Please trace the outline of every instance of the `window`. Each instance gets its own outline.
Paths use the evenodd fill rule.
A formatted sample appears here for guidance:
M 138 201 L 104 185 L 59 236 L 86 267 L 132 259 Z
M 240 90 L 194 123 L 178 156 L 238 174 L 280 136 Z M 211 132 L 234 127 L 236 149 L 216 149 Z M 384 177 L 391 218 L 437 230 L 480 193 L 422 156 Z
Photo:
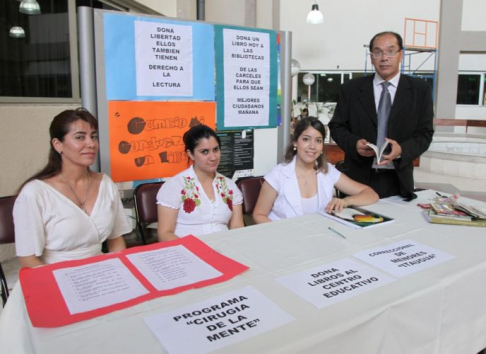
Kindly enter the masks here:
M 343 75 L 349 79 L 349 74 L 343 74 L 339 73 L 335 74 L 330 74 L 322 73 L 317 75 L 317 102 L 337 102 L 338 98 Z
M 483 75 L 483 96 L 482 94 L 483 98 L 483 106 L 486 106 L 486 73 L 484 74 Z
M 77 57 L 74 61 L 72 57 L 77 55 L 77 23 L 70 23 L 70 19 L 76 20 L 76 7 L 83 6 L 111 10 L 123 10 L 129 8 L 116 5 L 116 1 L 94 0 L 37 0 L 41 8 L 41 15 L 28 15 L 19 12 L 20 0 L 5 0 L 0 2 L 0 102 L 55 102 L 80 101 L 78 74 L 79 70 Z M 16 38 L 9 35 L 10 31 L 13 26 L 21 27 L 25 33 L 25 37 Z
M 1 48 L 0 67 L 0 96 L 23 97 L 72 97 L 70 69 L 69 29 L 67 11 L 67 1 L 61 1 L 53 2 L 40 0 L 42 15 L 28 15 L 19 13 L 19 1 L 3 1 L 1 5 L 2 9 L 0 17 L 0 44 Z M 14 26 L 20 26 L 25 31 L 25 37 L 14 38 L 9 35 L 10 29 Z
M 364 72 L 349 72 L 345 73 L 341 72 L 313 72 L 315 79 L 314 84 L 310 86 L 310 102 L 320 102 L 324 103 L 331 102 L 337 102 L 338 97 L 341 84 L 344 82 L 356 77 L 364 76 Z M 309 88 L 303 82 L 303 77 L 308 72 L 304 72 L 298 74 L 298 102 L 308 102 Z
M 480 92 L 481 74 L 459 74 L 458 85 L 457 104 L 470 105 L 480 105 L 480 100 L 479 98 Z

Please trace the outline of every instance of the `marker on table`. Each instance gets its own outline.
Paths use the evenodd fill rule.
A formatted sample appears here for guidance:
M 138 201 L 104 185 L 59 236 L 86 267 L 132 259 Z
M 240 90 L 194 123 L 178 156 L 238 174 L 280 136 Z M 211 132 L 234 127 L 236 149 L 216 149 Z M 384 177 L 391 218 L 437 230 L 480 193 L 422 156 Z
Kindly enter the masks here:
M 329 230 L 335 233 L 341 237 L 345 239 L 347 238 L 342 234 L 334 229 L 330 227 L 328 227 Z

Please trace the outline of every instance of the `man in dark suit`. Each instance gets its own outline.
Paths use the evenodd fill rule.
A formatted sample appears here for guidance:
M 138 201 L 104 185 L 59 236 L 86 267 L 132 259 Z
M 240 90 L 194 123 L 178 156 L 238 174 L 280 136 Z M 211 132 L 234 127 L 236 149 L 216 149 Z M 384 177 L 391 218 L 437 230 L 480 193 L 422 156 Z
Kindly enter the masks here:
M 374 36 L 370 43 L 370 56 L 375 69 L 375 75 L 350 80 L 342 85 L 335 112 L 329 124 L 332 138 L 345 153 L 344 173 L 350 178 L 370 186 L 383 198 L 395 195 L 400 195 L 410 200 L 415 198 L 413 175 L 413 161 L 429 148 L 433 134 L 433 105 L 430 85 L 423 80 L 402 74 L 399 69 L 403 54 L 403 42 L 401 36 L 393 32 L 383 32 Z M 375 151 L 366 144 L 370 143 L 377 144 L 379 125 L 382 130 L 382 138 L 389 143 L 388 149 L 383 155 L 381 161 L 376 161 Z M 388 96 L 382 100 L 382 106 L 388 106 L 388 113 L 378 113 L 381 97 Z

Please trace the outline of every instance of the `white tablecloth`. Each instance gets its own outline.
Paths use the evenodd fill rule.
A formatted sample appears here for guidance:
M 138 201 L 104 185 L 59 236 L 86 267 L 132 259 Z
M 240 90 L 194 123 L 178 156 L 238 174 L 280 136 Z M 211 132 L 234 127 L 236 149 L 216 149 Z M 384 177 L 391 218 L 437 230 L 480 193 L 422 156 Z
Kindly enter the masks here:
M 426 202 L 436 195 L 434 191 L 419 192 L 419 199 L 409 203 L 395 197 L 383 200 L 367 208 L 397 219 L 394 223 L 365 230 L 355 230 L 317 215 L 312 215 L 205 236 L 201 239 L 221 253 L 249 266 L 250 270 L 227 282 L 149 301 L 130 308 L 90 320 L 55 329 L 33 328 L 27 315 L 20 287 L 15 288 L 0 318 L 0 352 L 5 354 L 22 353 L 165 353 L 164 349 L 144 323 L 142 318 L 205 300 L 230 291 L 251 285 L 296 319 L 291 323 L 222 349 L 215 353 L 390 353 L 397 354 L 468 353 L 475 354 L 486 346 L 486 260 L 484 254 L 486 247 L 486 228 L 429 224 L 423 217 L 417 204 Z M 320 310 L 275 281 L 276 277 L 293 273 L 348 257 L 360 250 L 394 243 L 404 239 L 411 239 L 455 256 L 452 260 L 397 280 L 382 287 Z M 327 230 L 330 225 L 348 237 L 343 239 Z M 468 203 L 484 209 L 485 203 L 468 200 Z

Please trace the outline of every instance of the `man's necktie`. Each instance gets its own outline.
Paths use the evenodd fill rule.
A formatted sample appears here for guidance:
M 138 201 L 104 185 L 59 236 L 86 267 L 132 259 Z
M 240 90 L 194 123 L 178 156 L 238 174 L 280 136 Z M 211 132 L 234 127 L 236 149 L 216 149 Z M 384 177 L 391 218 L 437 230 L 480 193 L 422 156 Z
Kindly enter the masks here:
M 388 87 L 391 83 L 385 81 L 380 84 L 383 86 L 381 94 L 378 109 L 377 117 L 378 121 L 377 139 L 376 146 L 380 149 L 384 142 L 387 135 L 388 127 L 388 121 L 391 109 L 391 98 L 389 90 L 388 92 Z

